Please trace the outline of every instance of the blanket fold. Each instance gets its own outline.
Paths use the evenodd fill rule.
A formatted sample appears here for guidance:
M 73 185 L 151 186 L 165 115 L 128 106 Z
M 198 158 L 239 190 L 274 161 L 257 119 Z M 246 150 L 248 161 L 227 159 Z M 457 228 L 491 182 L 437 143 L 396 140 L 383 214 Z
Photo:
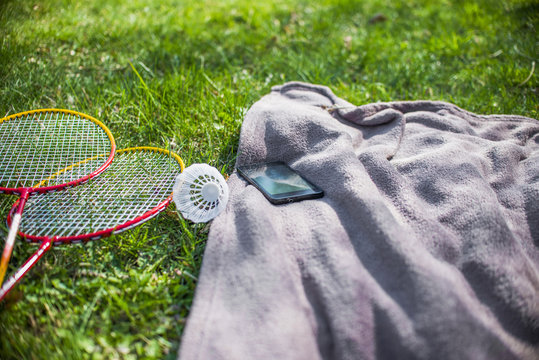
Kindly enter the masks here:
M 425 101 L 379 103 L 356 106 L 335 96 L 328 87 L 296 82 L 277 86 L 249 109 L 242 126 L 237 165 L 282 160 L 325 192 L 324 198 L 276 206 L 234 172 L 229 179 L 230 195 L 228 208 L 212 223 L 194 302 L 180 346 L 179 359 L 534 359 L 539 357 L 539 121 L 512 115 L 479 116 L 448 103 Z

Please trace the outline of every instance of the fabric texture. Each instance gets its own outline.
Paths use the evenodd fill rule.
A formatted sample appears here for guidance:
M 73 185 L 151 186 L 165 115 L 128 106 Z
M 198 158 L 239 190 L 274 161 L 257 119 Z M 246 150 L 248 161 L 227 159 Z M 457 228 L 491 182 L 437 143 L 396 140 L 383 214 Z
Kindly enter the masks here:
M 259 191 L 235 173 L 229 178 L 230 196 L 228 207 L 212 224 L 194 301 L 180 347 L 179 359 L 538 359 L 539 355 L 539 121 L 519 116 L 480 116 L 443 102 L 422 101 L 379 103 L 355 106 L 337 97 L 327 87 L 295 82 L 278 86 L 251 107 L 245 117 L 241 132 L 237 165 L 282 160 L 325 192 L 324 198 L 275 206 L 268 202 Z

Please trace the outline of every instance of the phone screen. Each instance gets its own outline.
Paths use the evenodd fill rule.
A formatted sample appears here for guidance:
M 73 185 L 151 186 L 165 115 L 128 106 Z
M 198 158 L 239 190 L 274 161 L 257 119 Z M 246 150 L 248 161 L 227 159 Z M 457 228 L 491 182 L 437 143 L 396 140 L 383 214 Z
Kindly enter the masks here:
M 243 166 L 238 168 L 238 170 L 242 176 L 264 193 L 269 200 L 275 203 L 280 203 L 319 197 L 324 193 L 318 189 L 285 164 L 281 162 L 275 162 L 273 163 L 266 163 Z

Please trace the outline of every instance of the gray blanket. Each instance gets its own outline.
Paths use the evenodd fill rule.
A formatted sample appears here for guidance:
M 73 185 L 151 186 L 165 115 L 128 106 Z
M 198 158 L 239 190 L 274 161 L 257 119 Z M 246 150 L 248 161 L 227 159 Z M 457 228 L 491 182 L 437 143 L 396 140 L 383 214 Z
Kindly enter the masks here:
M 538 359 L 539 353 L 539 121 L 519 116 L 479 116 L 447 103 L 430 101 L 375 103 L 357 107 L 335 96 L 327 87 L 295 82 L 278 86 L 249 109 L 242 127 L 237 164 L 282 160 L 326 192 L 323 198 L 276 206 L 269 203 L 260 192 L 235 173 L 228 179 L 231 192 L 228 208 L 212 224 L 193 305 L 181 343 L 180 359 Z

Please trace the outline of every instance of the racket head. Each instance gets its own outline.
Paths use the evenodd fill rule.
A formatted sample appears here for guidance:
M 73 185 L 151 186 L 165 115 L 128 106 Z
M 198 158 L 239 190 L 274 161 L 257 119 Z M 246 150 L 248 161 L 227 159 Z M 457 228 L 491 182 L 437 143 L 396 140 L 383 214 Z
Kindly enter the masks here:
M 102 173 L 111 163 L 115 155 L 116 147 L 114 137 L 110 131 L 103 123 L 91 116 L 76 111 L 61 109 L 39 109 L 15 114 L 0 119 L 0 138 L 4 140 L 0 147 L 0 193 L 20 195 L 24 189 L 41 193 L 59 190 L 81 184 Z M 93 157 L 100 159 L 92 162 L 93 168 L 87 167 L 77 167 L 78 171 L 73 171 L 70 178 L 62 177 L 62 183 L 56 175 L 73 165 Z
M 184 170 L 185 166 L 181 158 L 168 150 L 152 147 L 136 147 L 116 151 L 115 159 L 105 173 L 91 180 L 84 186 L 74 187 L 61 192 L 53 192 L 36 194 L 29 199 L 25 207 L 25 214 L 18 234 L 29 242 L 42 242 L 53 238 L 55 244 L 77 243 L 94 240 L 130 229 L 156 216 L 166 208 L 172 200 L 172 191 L 176 175 Z M 75 167 L 92 166 L 92 162 L 100 159 L 91 159 L 76 165 L 57 175 L 59 177 L 68 177 Z M 17 202 L 12 208 L 8 217 L 9 226 L 17 207 Z

